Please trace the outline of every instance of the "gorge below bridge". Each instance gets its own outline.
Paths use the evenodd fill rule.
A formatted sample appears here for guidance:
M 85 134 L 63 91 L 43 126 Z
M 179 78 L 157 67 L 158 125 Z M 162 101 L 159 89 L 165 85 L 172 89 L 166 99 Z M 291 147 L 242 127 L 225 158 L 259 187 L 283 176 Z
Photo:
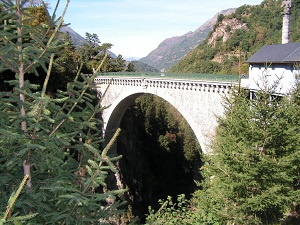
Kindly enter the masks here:
M 234 86 L 239 85 L 239 79 L 238 75 L 222 75 L 200 74 L 185 74 L 163 73 L 137 73 L 122 72 L 118 73 L 102 73 L 94 79 L 98 96 L 100 98 L 102 98 L 101 105 L 106 107 L 102 113 L 104 139 L 109 141 L 119 126 L 126 109 L 140 96 L 146 93 L 155 95 L 167 101 L 178 110 L 190 126 L 199 142 L 203 153 L 207 154 L 211 151 L 210 146 L 212 139 L 215 134 L 215 130 L 217 126 L 217 117 L 223 115 L 224 111 L 223 103 L 224 97 L 228 95 Z

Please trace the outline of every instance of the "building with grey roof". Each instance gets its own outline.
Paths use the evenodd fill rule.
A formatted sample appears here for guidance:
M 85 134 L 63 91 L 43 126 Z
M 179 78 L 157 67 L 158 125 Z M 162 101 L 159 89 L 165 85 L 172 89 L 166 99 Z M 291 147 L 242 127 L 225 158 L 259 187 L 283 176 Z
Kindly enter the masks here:
M 266 87 L 271 88 L 275 83 L 279 81 L 279 85 L 277 87 L 275 91 L 278 94 L 284 94 L 288 93 L 295 83 L 295 75 L 299 73 L 299 67 L 296 66 L 300 64 L 300 41 L 295 43 L 290 43 L 273 45 L 263 46 L 260 50 L 247 60 L 247 63 L 249 63 L 249 89 L 254 90 L 265 89 Z

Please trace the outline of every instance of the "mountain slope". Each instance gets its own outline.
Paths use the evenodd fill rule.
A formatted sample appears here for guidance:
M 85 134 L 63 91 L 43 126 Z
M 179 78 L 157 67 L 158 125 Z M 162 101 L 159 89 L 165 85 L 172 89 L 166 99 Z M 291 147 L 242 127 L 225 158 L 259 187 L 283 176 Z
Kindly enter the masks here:
M 140 61 L 137 61 L 135 60 L 130 62 L 133 63 L 134 67 L 134 71 L 137 72 L 160 72 L 159 70 L 151 66 Z
M 265 0 L 259 5 L 251 6 L 247 4 L 236 9 L 235 13 L 223 17 L 216 25 L 207 39 L 170 69 L 171 72 L 196 73 L 238 74 L 243 73 L 248 74 L 248 64 L 244 63 L 247 59 L 257 51 L 264 45 L 277 44 L 281 43 L 282 25 L 282 10 L 281 5 L 282 1 L 274 0 Z M 300 13 L 300 0 L 293 0 L 292 11 L 290 18 L 291 30 L 290 42 L 300 42 L 300 23 L 299 19 Z
M 74 45 L 76 48 L 80 46 L 86 42 L 86 39 L 79 34 L 70 27 L 68 26 L 64 26 L 66 27 L 62 27 L 60 31 L 64 33 L 68 33 L 70 36 Z M 112 58 L 117 58 L 117 57 L 113 52 L 109 51 L 108 52 Z
M 72 28 L 68 26 L 65 26 L 61 28 L 60 31 L 64 33 L 68 33 L 70 36 L 74 45 L 75 46 L 77 47 L 81 45 L 86 42 L 85 38 L 83 37 L 72 29 Z
M 226 15 L 230 14 L 236 10 L 234 9 L 228 9 L 222 11 L 217 14 L 211 19 L 209 20 L 193 32 L 189 32 L 181 36 L 172 37 L 165 40 L 155 49 L 152 51 L 145 57 L 139 60 L 140 61 L 156 68 L 160 70 L 168 70 L 172 66 L 179 62 L 185 55 L 197 46 L 206 38 L 216 22 L 219 14 L 223 14 Z

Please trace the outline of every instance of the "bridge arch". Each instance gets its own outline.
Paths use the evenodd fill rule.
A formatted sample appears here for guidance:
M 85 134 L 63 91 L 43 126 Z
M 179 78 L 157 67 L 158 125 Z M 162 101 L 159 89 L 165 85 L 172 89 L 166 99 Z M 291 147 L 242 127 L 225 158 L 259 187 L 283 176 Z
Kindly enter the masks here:
M 104 120 L 105 139 L 110 141 L 110 139 L 119 126 L 125 112 L 134 101 L 140 96 L 144 94 L 152 94 L 159 97 L 163 99 L 172 105 L 183 117 L 186 120 L 193 131 L 201 147 L 202 151 L 206 150 L 205 140 L 201 132 L 196 132 L 198 131 L 197 124 L 187 110 L 177 103 L 176 103 L 172 97 L 167 94 L 166 95 L 162 95 L 158 93 L 151 92 L 136 92 L 133 90 L 119 96 L 110 106 Z
M 101 104 L 109 107 L 103 111 L 102 117 L 104 124 L 104 132 L 105 140 L 109 141 L 118 127 L 127 108 L 134 102 L 136 98 L 143 94 L 147 93 L 155 95 L 165 100 L 175 107 L 182 115 L 190 126 L 198 140 L 204 154 L 211 152 L 210 146 L 211 141 L 214 136 L 217 123 L 217 116 L 223 115 L 223 97 L 230 92 L 233 82 L 223 81 L 186 80 L 178 79 L 143 77 L 124 77 L 98 76 L 95 80 L 97 92 L 101 96 L 105 91 Z

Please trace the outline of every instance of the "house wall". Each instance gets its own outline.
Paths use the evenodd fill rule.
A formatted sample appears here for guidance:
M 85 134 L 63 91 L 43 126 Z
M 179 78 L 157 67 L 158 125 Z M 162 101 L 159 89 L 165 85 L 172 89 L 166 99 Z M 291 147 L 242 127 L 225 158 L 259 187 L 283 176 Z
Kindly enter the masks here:
M 274 85 L 274 83 L 280 80 L 278 87 L 276 88 L 276 92 L 279 94 L 285 94 L 289 92 L 295 83 L 295 74 L 300 72 L 294 68 L 294 64 L 290 63 L 291 64 L 276 64 L 274 63 L 267 66 L 265 66 L 267 65 L 262 63 L 260 64 L 250 64 L 249 67 L 249 86 L 250 90 L 257 90 L 264 89 L 267 83 L 267 87 L 270 88 Z

